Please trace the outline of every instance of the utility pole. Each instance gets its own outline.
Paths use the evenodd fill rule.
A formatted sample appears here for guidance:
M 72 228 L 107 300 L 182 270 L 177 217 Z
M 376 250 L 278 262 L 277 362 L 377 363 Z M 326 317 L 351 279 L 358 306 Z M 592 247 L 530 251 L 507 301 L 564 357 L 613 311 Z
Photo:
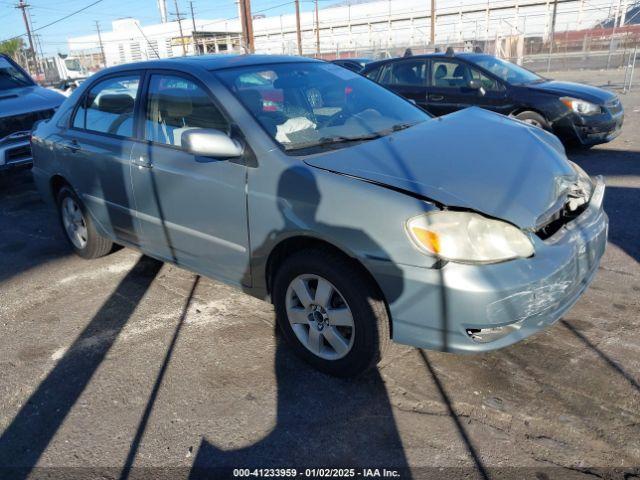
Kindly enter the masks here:
M 555 39 L 555 31 L 557 15 L 557 10 L 558 0 L 554 0 L 550 30 L 549 45 L 549 51 L 547 68 L 547 72 L 549 72 L 551 67 L 551 58 L 553 51 Z
M 106 60 L 103 43 L 101 37 L 101 33 L 99 23 L 96 19 L 95 23 L 98 37 L 101 54 L 103 66 L 106 68 L 107 67 Z
M 40 71 L 34 46 L 31 30 L 30 24 L 27 15 L 27 10 L 30 6 L 24 2 L 24 0 L 19 0 L 19 4 L 15 8 L 21 9 L 25 25 L 29 43 L 29 51 L 36 73 L 36 74 L 40 74 Z
M 174 4 L 176 12 L 175 13 L 179 26 L 180 40 L 182 48 L 183 56 L 186 56 L 186 48 L 184 42 L 184 38 L 182 26 L 182 17 L 180 13 L 178 8 L 178 4 L 177 0 L 174 0 Z
M 244 48 L 250 53 L 254 53 L 254 42 L 252 17 L 250 0 L 239 0 L 240 14 L 242 29 Z
M 297 39 L 298 53 L 299 56 L 302 56 L 302 45 L 301 34 L 300 17 L 300 13 L 299 0 L 295 0 L 296 20 Z
M 430 20 L 431 24 L 430 33 L 430 41 L 432 46 L 436 45 L 435 44 L 435 39 L 436 17 L 436 0 L 431 0 L 431 13 Z
M 320 56 L 320 34 L 319 17 L 318 0 L 315 0 L 315 13 L 316 35 L 316 57 L 319 58 Z
M 194 12 L 193 5 L 193 1 L 189 1 L 192 23 L 192 35 L 194 51 L 195 54 L 198 55 L 200 54 L 198 48 L 196 37 L 196 26 Z

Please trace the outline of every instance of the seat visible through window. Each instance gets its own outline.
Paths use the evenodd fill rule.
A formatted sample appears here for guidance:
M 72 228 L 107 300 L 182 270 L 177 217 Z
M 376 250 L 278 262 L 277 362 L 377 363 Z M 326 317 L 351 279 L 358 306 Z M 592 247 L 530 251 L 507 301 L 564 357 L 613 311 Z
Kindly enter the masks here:
M 145 130 L 145 138 L 153 142 L 181 147 L 183 133 L 192 129 L 214 129 L 228 132 L 229 127 L 227 122 L 222 114 L 203 89 L 193 81 L 181 77 L 165 75 L 152 75 L 150 82 L 146 113 Z

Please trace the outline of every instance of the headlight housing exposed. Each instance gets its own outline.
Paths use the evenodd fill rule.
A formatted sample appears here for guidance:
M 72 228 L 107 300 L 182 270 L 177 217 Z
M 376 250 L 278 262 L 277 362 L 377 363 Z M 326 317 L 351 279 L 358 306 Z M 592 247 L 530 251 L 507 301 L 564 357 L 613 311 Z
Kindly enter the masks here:
M 567 107 L 577 113 L 581 115 L 587 116 L 594 115 L 601 113 L 601 107 L 592 103 L 582 100 L 570 97 L 561 97 L 560 100 Z
M 488 218 L 476 213 L 460 211 L 439 211 L 417 216 L 408 220 L 406 224 L 407 233 L 416 247 L 423 252 L 450 261 L 464 263 L 495 263 L 518 258 L 527 258 L 534 254 L 533 244 L 526 234 L 516 227 L 505 222 Z

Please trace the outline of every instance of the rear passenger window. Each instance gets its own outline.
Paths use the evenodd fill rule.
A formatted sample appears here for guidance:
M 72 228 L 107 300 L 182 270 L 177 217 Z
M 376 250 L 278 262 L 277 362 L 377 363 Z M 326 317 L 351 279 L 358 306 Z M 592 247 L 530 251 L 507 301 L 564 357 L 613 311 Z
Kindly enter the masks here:
M 158 74 L 151 76 L 147 101 L 145 127 L 145 138 L 150 141 L 168 145 L 181 146 L 182 134 L 191 129 L 215 129 L 228 132 L 229 128 L 227 121 L 208 95 L 198 84 L 182 77 Z
M 427 70 L 427 64 L 425 60 L 421 59 L 413 59 L 411 60 L 404 60 L 387 64 L 382 71 L 381 78 L 377 81 L 384 85 L 413 86 L 426 86 Z
M 119 77 L 113 77 L 102 81 L 93 86 L 85 96 L 82 103 L 76 112 L 73 122 L 73 127 L 101 133 L 105 133 L 125 137 L 133 137 L 134 113 L 134 106 L 140 80 L 139 75 L 128 75 Z

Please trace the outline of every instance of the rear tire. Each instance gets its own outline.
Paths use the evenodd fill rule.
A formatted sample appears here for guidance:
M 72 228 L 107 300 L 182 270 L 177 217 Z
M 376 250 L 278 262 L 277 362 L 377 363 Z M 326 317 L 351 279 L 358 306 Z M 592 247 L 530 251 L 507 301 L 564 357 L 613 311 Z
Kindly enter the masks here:
M 357 376 L 374 367 L 382 358 L 390 342 L 389 321 L 385 302 L 378 287 L 361 267 L 343 256 L 327 250 L 317 249 L 308 249 L 297 252 L 285 259 L 276 272 L 273 284 L 273 296 L 278 324 L 284 338 L 297 355 L 322 372 L 339 377 L 352 377 Z
M 79 256 L 86 259 L 92 259 L 101 257 L 111 252 L 113 247 L 113 243 L 99 234 L 92 219 L 88 213 L 80 200 L 70 187 L 64 185 L 59 191 L 57 195 L 57 203 L 60 221 L 65 236 L 75 253 Z
M 513 116 L 516 118 L 524 122 L 542 129 L 549 130 L 550 128 L 549 124 L 545 118 L 541 115 L 535 112 L 531 111 L 525 111 Z

